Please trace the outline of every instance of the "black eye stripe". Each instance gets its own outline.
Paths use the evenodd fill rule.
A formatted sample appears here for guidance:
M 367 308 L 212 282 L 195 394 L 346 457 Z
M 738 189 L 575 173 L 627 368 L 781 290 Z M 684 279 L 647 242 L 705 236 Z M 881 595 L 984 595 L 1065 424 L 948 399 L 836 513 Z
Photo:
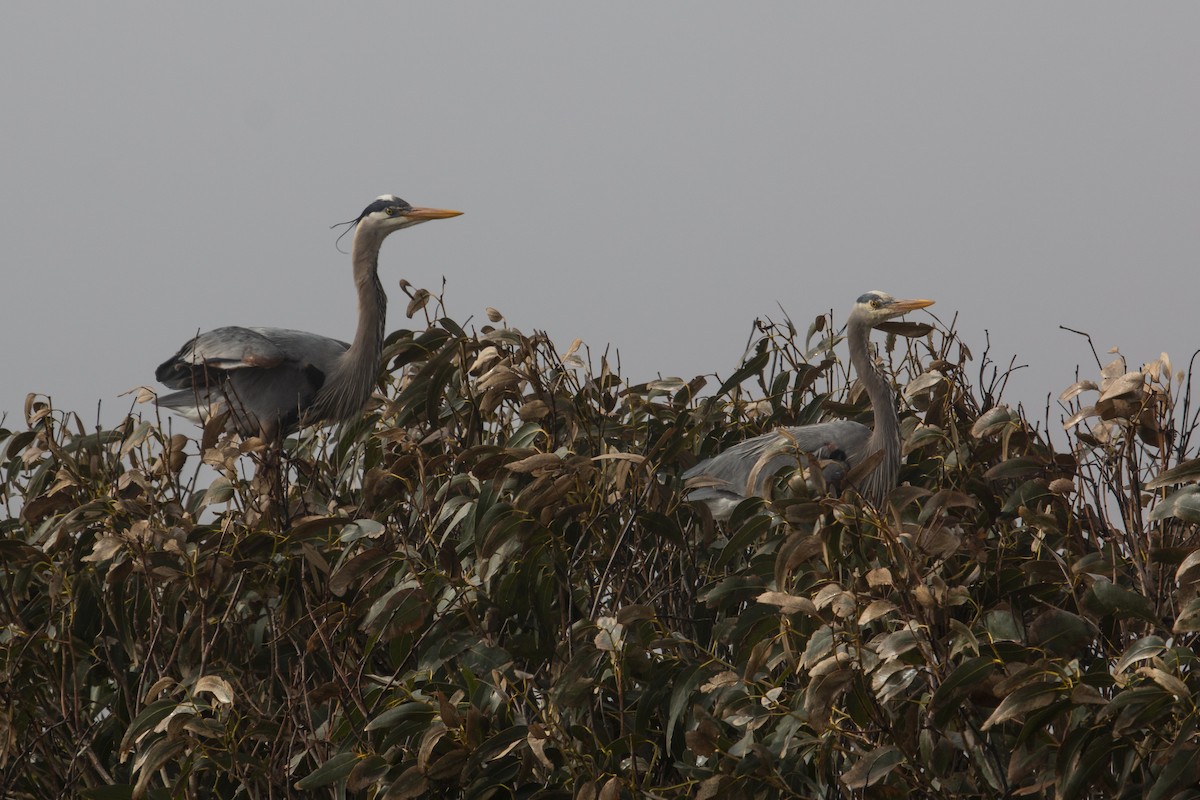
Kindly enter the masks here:
M 360 220 L 372 213 L 377 212 L 392 213 L 388 209 L 395 209 L 395 213 L 402 213 L 412 208 L 411 204 L 399 198 L 392 198 L 390 199 L 380 199 L 376 200 L 367 206 L 360 215 L 358 219 Z

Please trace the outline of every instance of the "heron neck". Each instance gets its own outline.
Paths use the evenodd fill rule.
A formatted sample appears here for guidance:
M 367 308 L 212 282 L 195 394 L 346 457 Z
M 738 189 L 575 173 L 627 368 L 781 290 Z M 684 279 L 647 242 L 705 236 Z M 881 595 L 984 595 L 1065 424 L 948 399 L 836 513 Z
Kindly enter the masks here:
M 336 418 L 345 418 L 357 414 L 369 398 L 377 380 L 385 331 L 387 297 L 378 276 L 378 255 L 384 237 L 365 231 L 361 226 L 356 233 L 352 249 L 353 272 L 358 298 L 358 318 L 356 332 L 348 350 L 341 357 L 335 374 L 326 377 L 326 387 L 337 387 L 336 394 L 329 394 L 329 415 Z
M 897 412 L 895 395 L 887 378 L 875 365 L 869 353 L 869 335 L 872 328 L 863 322 L 852 321 L 848 330 L 848 340 L 851 356 L 851 362 L 864 386 L 871 403 L 874 418 L 873 431 L 868 441 L 864 458 L 880 450 L 884 451 L 883 459 L 878 466 L 864 481 L 863 494 L 876 503 L 881 502 L 884 496 L 895 485 L 899 471 L 900 455 L 899 421 Z

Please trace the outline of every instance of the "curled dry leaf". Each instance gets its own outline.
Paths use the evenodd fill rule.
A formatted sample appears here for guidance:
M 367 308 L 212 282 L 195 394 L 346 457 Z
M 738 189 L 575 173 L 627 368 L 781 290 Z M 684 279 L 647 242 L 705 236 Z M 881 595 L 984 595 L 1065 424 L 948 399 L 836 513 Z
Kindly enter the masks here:
M 1060 402 L 1066 403 L 1073 399 L 1084 391 L 1095 390 L 1099 388 L 1095 382 L 1088 380 L 1079 380 L 1070 386 L 1061 393 L 1059 397 Z
M 934 369 L 919 376 L 911 382 L 904 388 L 903 393 L 904 398 L 909 401 L 921 395 L 929 393 L 937 386 L 946 381 L 945 376 Z
M 406 316 L 411 319 L 417 312 L 425 308 L 431 298 L 430 292 L 426 289 L 418 289 L 410 295 L 412 298 L 406 308 Z
M 978 439 L 1001 430 L 1011 423 L 1019 422 L 1019 416 L 1006 404 L 1000 404 L 986 411 L 977 418 L 971 429 L 971 435 Z
M 768 591 L 760 594 L 755 599 L 760 603 L 776 606 L 780 608 L 781 613 L 787 614 L 804 613 L 817 617 L 817 608 L 813 601 L 808 598 L 792 595 L 782 592 Z
M 485 391 L 494 388 L 505 389 L 520 383 L 520 375 L 509 366 L 508 367 L 507 359 L 491 369 L 478 380 L 478 390 Z
M 1097 403 L 1129 395 L 1140 396 L 1145 382 L 1145 376 L 1139 371 L 1125 373 L 1119 377 L 1104 381 Z
M 500 359 L 500 355 L 496 347 L 490 345 L 481 349 L 468 369 L 469 373 L 476 373 L 480 370 L 488 368 Z
M 1064 496 L 1073 493 L 1075 485 L 1073 480 L 1065 478 L 1058 478 L 1051 481 L 1048 487 L 1050 491 L 1056 494 Z
M 731 671 L 723 671 L 715 675 L 701 686 L 700 691 L 706 693 L 722 687 L 737 684 L 741 682 L 741 677 L 737 672 Z
M 578 351 L 582 344 L 582 339 L 576 338 L 569 347 L 565 354 L 562 356 L 562 360 L 566 361 L 572 357 Z
M 1087 406 L 1078 410 L 1062 423 L 1064 430 L 1068 430 L 1077 425 L 1084 420 L 1090 417 L 1097 416 L 1098 412 L 1096 406 Z
M 604 616 L 597 618 L 595 623 L 599 631 L 594 638 L 593 642 L 596 649 L 607 652 L 619 651 L 624 646 L 624 626 L 617 621 L 616 617 Z
M 206 675 L 198 679 L 194 688 L 194 693 L 199 694 L 203 692 L 211 693 L 218 702 L 224 705 L 232 704 L 234 695 L 231 685 L 224 679 L 218 676 Z

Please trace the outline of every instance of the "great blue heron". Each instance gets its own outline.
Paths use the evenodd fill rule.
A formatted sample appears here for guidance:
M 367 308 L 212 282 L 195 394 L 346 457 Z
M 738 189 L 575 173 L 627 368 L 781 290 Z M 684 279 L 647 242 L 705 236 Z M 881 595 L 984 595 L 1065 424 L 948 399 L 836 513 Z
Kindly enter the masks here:
M 200 424 L 214 413 L 230 412 L 228 426 L 245 436 L 258 435 L 269 441 L 305 425 L 345 420 L 359 413 L 369 398 L 377 378 L 381 360 L 387 299 L 378 276 L 378 256 L 383 240 L 392 232 L 431 220 L 455 217 L 462 212 L 413 206 L 394 195 L 383 195 L 366 207 L 356 220 L 351 254 L 359 308 L 357 329 L 352 343 L 298 330 L 257 327 L 223 327 L 197 335 L 156 369 L 156 379 L 178 391 L 158 397 L 158 403 Z
M 875 365 L 869 352 L 869 331 L 884 321 L 933 304 L 931 299 L 898 300 L 886 293 L 872 290 L 859 297 L 849 316 L 846 328 L 851 363 L 864 385 L 875 415 L 873 430 L 855 421 L 840 420 L 780 429 L 743 441 L 687 470 L 683 475 L 688 499 L 706 503 L 716 518 L 726 519 L 738 503 L 750 496 L 764 496 L 774 475 L 784 467 L 819 468 L 826 479 L 841 479 L 857 465 L 879 453 L 878 462 L 853 486 L 868 502 L 879 503 L 896 483 L 900 465 L 899 420 L 890 383 Z

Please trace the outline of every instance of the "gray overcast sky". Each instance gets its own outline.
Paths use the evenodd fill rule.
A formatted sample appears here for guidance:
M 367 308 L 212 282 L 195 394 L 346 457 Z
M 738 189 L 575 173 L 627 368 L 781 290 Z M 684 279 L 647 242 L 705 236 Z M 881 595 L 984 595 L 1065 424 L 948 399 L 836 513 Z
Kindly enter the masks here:
M 1200 4 L 1034 3 L 476 3 L 396 3 L 299 9 L 299 3 L 8 4 L 0 21 L 0 105 L 5 157 L 0 165 L 0 331 L 4 355 L 0 407 L 16 425 L 26 392 L 50 393 L 58 406 L 92 415 L 99 398 L 111 423 L 129 403 L 117 394 L 152 379 L 154 367 L 197 330 L 228 324 L 292 326 L 349 339 L 355 310 L 348 257 L 335 251 L 330 224 L 353 217 L 377 194 L 393 191 L 413 203 L 462 209 L 466 216 L 395 235 L 383 249 L 381 276 L 393 299 L 389 329 L 405 325 L 399 279 L 436 289 L 445 275 L 450 315 L 460 321 L 494 305 L 522 330 L 547 329 L 562 351 L 579 336 L 597 352 L 611 342 L 631 379 L 733 371 L 755 316 L 778 315 L 777 302 L 801 325 L 831 306 L 841 313 L 867 288 L 934 298 L 943 319 L 958 313 L 965 340 L 980 354 L 987 328 L 996 354 L 1026 362 L 1009 395 L 1036 407 L 1071 382 L 1075 363 L 1094 373 L 1085 341 L 1057 329 L 1060 324 L 1090 331 L 1099 349 L 1117 345 L 1137 364 L 1167 350 L 1181 366 L 1200 343 L 1195 316 L 1200 211 Z

